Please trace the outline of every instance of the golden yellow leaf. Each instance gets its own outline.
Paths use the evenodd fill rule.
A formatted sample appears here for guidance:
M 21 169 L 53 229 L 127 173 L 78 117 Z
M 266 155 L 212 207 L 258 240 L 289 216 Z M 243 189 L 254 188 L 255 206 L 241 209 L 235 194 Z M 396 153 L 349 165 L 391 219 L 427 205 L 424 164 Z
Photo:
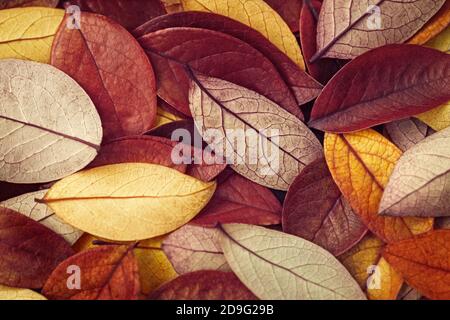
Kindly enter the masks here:
M 397 147 L 384 137 L 372 129 L 346 134 L 326 134 L 324 145 L 326 159 L 333 177 L 341 191 L 352 207 L 359 215 L 368 228 L 382 240 L 389 243 L 412 237 L 413 235 L 428 231 L 433 228 L 433 219 L 414 218 L 410 217 L 405 218 L 382 216 L 378 215 L 378 208 L 385 187 L 397 161 L 402 153 Z
M 110 240 L 125 241 L 143 240 L 162 235 L 180 227 L 193 218 L 209 201 L 215 190 L 216 182 L 204 182 L 183 174 L 176 170 L 155 164 L 135 163 L 123 163 L 99 167 L 74 174 L 56 183 L 46 195 L 43 201 L 48 204 L 59 217 L 69 224 L 93 235 Z
M 288 26 L 280 16 L 266 3 L 262 0 L 180 0 L 185 11 L 199 11 L 210 12 L 226 16 L 242 23 L 258 31 L 268 39 L 283 52 L 293 60 L 302 70 L 306 70 L 300 48 L 295 37 L 290 30 Z
M 1 285 L 0 286 L 0 300 L 47 300 L 45 297 L 38 293 L 28 289 L 18 288 L 9 287 Z
M 49 63 L 50 61 L 51 48 L 53 40 L 59 26 L 63 19 L 64 14 L 64 10 L 58 9 L 39 7 L 28 7 L 26 8 L 18 8 L 3 10 L 0 11 L 0 59 L 14 58 L 28 60 L 33 60 L 38 62 Z
M 158 107 L 157 110 L 157 115 L 156 122 L 154 128 L 158 127 L 171 122 L 176 121 L 182 119 L 177 116 L 165 110 L 160 107 Z

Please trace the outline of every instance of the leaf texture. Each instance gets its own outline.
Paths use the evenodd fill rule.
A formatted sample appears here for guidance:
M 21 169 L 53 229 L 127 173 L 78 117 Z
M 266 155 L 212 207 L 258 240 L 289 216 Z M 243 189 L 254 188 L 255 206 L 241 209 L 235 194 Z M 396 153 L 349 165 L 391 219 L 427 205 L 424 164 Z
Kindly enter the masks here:
M 56 7 L 59 1 L 60 0 L 0 0 L 0 10 L 17 7 Z
M 404 152 L 412 147 L 421 141 L 426 138 L 428 131 L 427 125 L 416 119 L 409 118 L 392 122 L 385 125 L 386 131 L 391 141 L 400 149 Z
M 47 300 L 45 297 L 38 293 L 34 291 L 28 289 L 16 288 L 8 287 L 0 285 L 0 300 L 19 300 L 23 301 L 24 300 Z
M 450 2 L 445 1 L 443 6 L 440 9 L 421 29 L 418 33 L 407 42 L 413 44 L 420 44 L 420 45 L 424 44 L 440 33 L 440 32 L 446 28 L 450 25 Z

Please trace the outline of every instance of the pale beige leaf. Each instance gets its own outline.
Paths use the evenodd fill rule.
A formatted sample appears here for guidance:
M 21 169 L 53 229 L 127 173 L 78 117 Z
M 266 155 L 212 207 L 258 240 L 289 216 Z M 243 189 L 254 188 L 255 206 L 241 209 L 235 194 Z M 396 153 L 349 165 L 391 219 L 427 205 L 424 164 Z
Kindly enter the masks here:
M 176 170 L 159 165 L 142 163 L 125 163 L 99 167 L 74 174 L 56 183 L 45 196 L 44 200 L 55 212 L 61 219 L 79 229 L 102 238 L 120 241 L 130 241 L 147 239 L 162 235 L 178 228 L 185 224 L 201 211 L 213 195 L 216 186 L 215 182 L 204 182 L 183 174 Z
M 231 271 L 224 257 L 220 244 L 220 231 L 215 228 L 206 228 L 188 224 L 174 232 L 165 238 L 162 247 L 175 269 L 180 274 L 203 270 Z
M 53 211 L 45 204 L 36 202 L 35 199 L 42 199 L 49 190 L 41 190 L 35 192 L 29 193 L 1 202 L 0 205 L 1 206 L 14 210 L 32 219 L 41 223 L 63 237 L 72 245 L 80 238 L 83 232 L 67 224 L 55 215 Z
M 340 262 L 326 250 L 310 242 L 295 236 L 257 226 L 237 224 L 227 224 L 222 226 L 223 233 L 221 243 L 226 259 L 234 272 L 245 285 L 260 299 L 269 299 L 312 300 L 355 299 L 359 300 L 366 299 L 358 284 Z
M 0 286 L 0 300 L 47 300 L 45 297 L 38 293 L 34 291 L 28 289 L 18 288 L 9 287 L 1 285 Z
M 388 135 L 390 139 L 397 147 L 403 151 L 405 151 L 409 149 L 424 139 L 427 135 L 428 129 L 427 125 L 416 119 L 411 118 L 407 118 L 389 123 L 385 125 L 386 130 Z
M 0 180 L 15 183 L 29 183 L 48 182 L 60 179 L 81 169 L 94 159 L 102 139 L 102 128 L 99 116 L 91 100 L 85 92 L 75 81 L 65 74 L 52 66 L 29 61 L 15 60 L 0 60 Z
M 266 98 L 254 92 L 224 80 L 196 75 L 191 83 L 189 97 L 191 111 L 197 128 L 211 148 L 219 155 L 223 155 L 234 170 L 249 179 L 257 183 L 274 189 L 287 190 L 289 186 L 306 165 L 323 156 L 322 148 L 319 142 L 312 132 L 297 118 Z
M 407 151 L 402 155 L 396 165 L 383 194 L 379 209 L 379 213 L 384 214 L 398 216 L 443 216 L 450 216 L 450 172 L 450 127 L 430 136 Z

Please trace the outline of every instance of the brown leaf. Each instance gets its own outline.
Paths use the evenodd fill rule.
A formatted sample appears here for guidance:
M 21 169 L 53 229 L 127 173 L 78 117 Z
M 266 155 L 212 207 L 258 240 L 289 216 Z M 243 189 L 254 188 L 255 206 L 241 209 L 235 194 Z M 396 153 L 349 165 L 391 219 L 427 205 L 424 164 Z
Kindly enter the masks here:
M 17 7 L 56 7 L 59 1 L 60 0 L 0 0 L 0 10 L 5 9 Z
M 408 118 L 406 119 L 400 120 L 389 123 L 385 125 L 386 132 L 391 141 L 404 152 L 412 147 L 421 141 L 427 136 L 428 132 L 428 126 L 419 120 L 412 118 Z
M 38 288 L 42 287 L 45 281 L 55 267 L 62 261 L 73 254 L 73 251 L 68 243 L 61 237 L 46 227 L 19 213 L 6 208 L 0 207 L 0 254 L 1 258 L 0 269 L 0 283 L 8 286 L 28 288 Z
M 363 237 L 367 230 L 357 214 L 355 214 L 347 201 L 342 195 L 334 181 L 324 159 L 320 159 L 307 166 L 297 177 L 289 188 L 283 207 L 283 231 L 300 237 L 313 242 L 321 246 L 334 255 L 337 256 L 345 252 L 358 242 Z
M 442 31 L 449 26 L 450 22 L 450 1 L 445 1 L 444 5 L 440 9 L 412 38 L 408 40 L 408 43 L 413 44 L 418 44 L 423 45 L 436 36 Z
M 118 24 L 107 18 L 99 15 L 88 13 L 81 13 L 80 29 L 68 27 L 70 16 L 66 17 L 59 29 L 53 44 L 51 64 L 68 74 L 78 82 L 87 92 L 94 102 L 101 117 L 105 134 L 105 141 L 129 135 L 142 134 L 151 128 L 156 118 L 156 91 L 153 70 L 146 55 L 132 36 Z
M 52 273 L 46 283 L 42 292 L 47 298 L 55 300 L 131 300 L 137 299 L 140 291 L 138 267 L 137 262 L 132 250 L 135 246 L 115 245 L 106 245 L 79 253 L 62 262 Z M 80 277 L 79 288 L 76 287 L 77 283 L 76 278 L 78 272 Z M 74 287 L 69 287 L 70 283 Z
M 239 280 L 232 272 L 210 271 L 198 271 L 182 275 L 161 287 L 152 293 L 149 298 L 153 300 L 258 300 Z

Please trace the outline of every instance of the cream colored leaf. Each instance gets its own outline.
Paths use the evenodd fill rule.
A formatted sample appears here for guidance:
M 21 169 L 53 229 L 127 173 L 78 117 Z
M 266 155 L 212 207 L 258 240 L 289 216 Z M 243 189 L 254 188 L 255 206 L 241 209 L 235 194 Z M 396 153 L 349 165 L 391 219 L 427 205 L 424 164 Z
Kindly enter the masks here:
M 29 61 L 17 60 L 0 60 L 0 180 L 15 183 L 29 183 L 48 182 L 60 179 L 81 169 L 94 159 L 102 139 L 102 128 L 99 116 L 91 100 L 85 92 L 75 81 L 65 74 L 52 66 Z
M 215 228 L 206 228 L 188 224 L 177 230 L 168 236 L 163 242 L 162 248 L 168 257 L 177 272 L 180 274 L 203 270 L 231 271 L 226 261 L 219 243 L 220 237 L 220 231 Z
M 143 240 L 165 234 L 182 226 L 194 217 L 208 203 L 214 192 L 216 186 L 215 182 L 206 183 L 181 173 L 176 170 L 159 165 L 139 163 L 124 163 L 99 167 L 74 174 L 56 183 L 45 196 L 44 201 L 54 210 L 56 214 L 66 222 L 86 232 L 99 237 L 112 240 L 123 241 Z
M 305 66 L 299 45 L 295 37 L 284 20 L 266 3 L 262 0 L 180 0 L 185 11 L 201 11 L 210 12 L 226 16 L 230 18 L 238 21 L 256 30 L 262 34 L 289 57 L 305 71 Z
M 287 190 L 289 186 L 306 165 L 323 156 L 320 143 L 311 131 L 297 118 L 266 98 L 245 88 L 223 80 L 198 75 L 194 75 L 189 95 L 191 111 L 197 128 L 211 148 L 219 155 L 224 156 L 236 172 L 257 183 L 274 189 Z
M 18 59 L 31 60 L 46 63 L 50 62 L 51 49 L 54 37 L 63 18 L 64 14 L 64 10 L 58 9 L 39 7 L 28 7 L 26 8 L 18 8 L 3 10 L 0 11 L 0 59 L 14 58 Z
M 260 299 L 272 299 L 277 300 L 281 299 L 312 300 L 354 299 L 359 300 L 366 299 L 358 284 L 340 262 L 328 252 L 322 248 L 304 239 L 276 231 L 257 226 L 237 224 L 227 224 L 222 226 L 223 233 L 221 243 L 226 259 L 234 272 L 245 285 Z
M 34 201 L 37 199 L 42 199 L 49 190 L 40 190 L 40 191 L 29 193 L 1 202 L 0 201 L 0 206 L 2 206 L 17 211 L 32 219 L 41 223 L 63 237 L 72 245 L 80 238 L 83 232 L 67 224 L 57 217 L 51 209 L 47 205 Z
M 38 293 L 34 291 L 27 289 L 9 287 L 1 285 L 0 286 L 0 300 L 47 300 L 45 297 Z

